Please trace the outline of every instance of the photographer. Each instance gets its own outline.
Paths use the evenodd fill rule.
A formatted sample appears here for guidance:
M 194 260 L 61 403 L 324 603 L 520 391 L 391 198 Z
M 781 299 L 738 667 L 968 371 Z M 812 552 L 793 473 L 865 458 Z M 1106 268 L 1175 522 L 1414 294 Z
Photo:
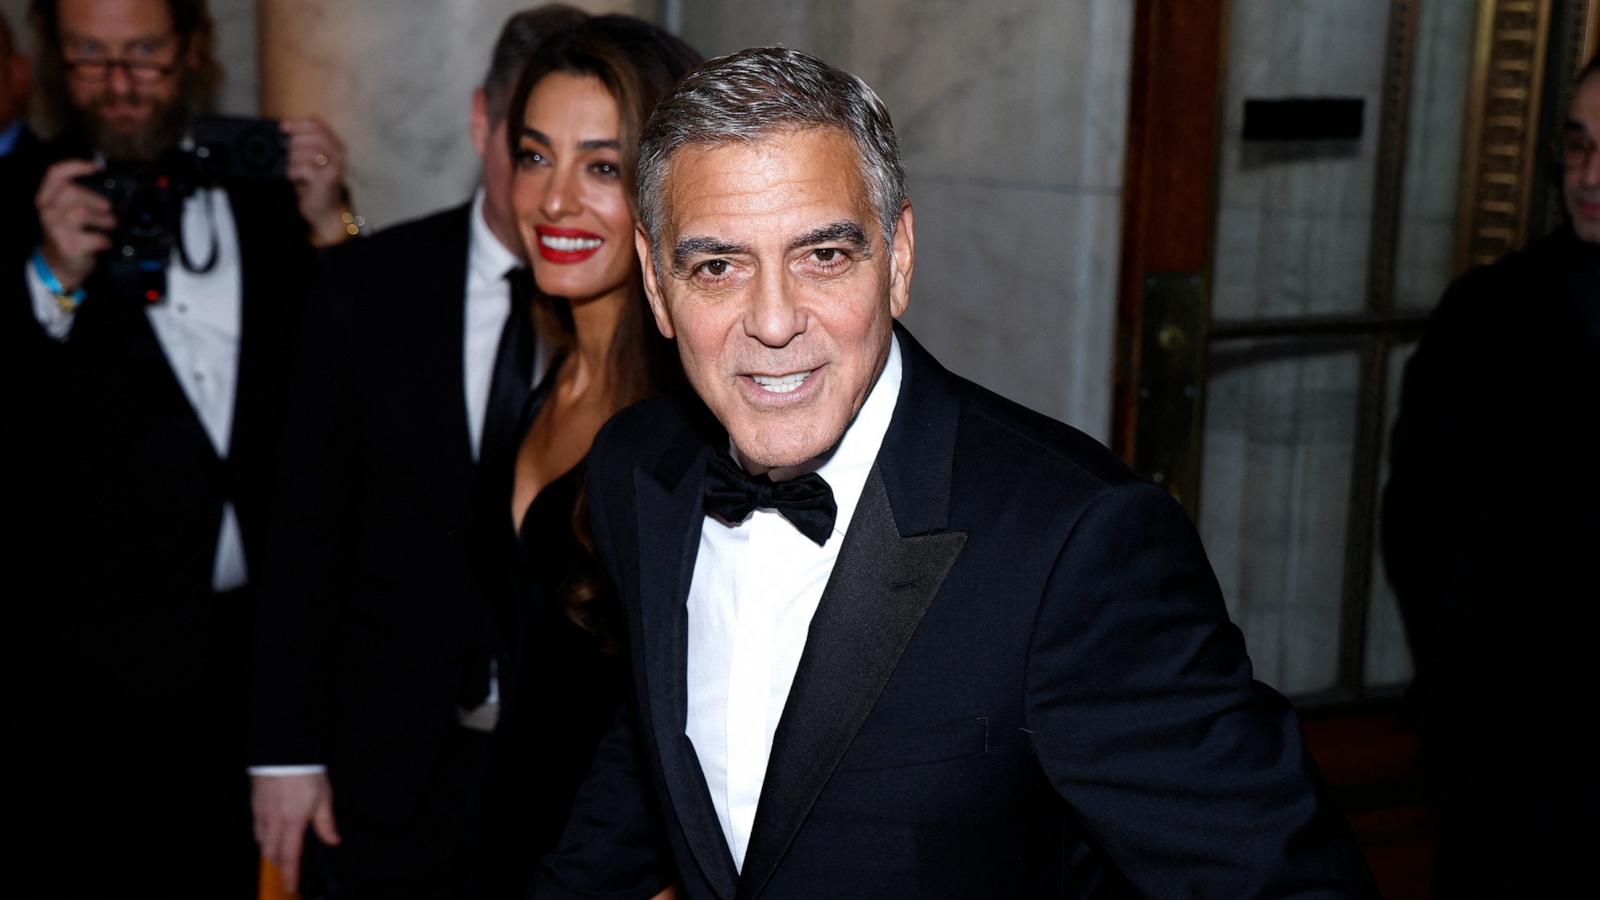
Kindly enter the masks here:
M 13 607 L 11 663 L 21 702 L 12 714 L 18 758 L 15 794 L 29 814 L 23 896 L 254 897 L 257 874 L 242 750 L 251 571 L 260 555 L 260 507 L 266 502 L 289 371 L 318 250 L 359 230 L 343 199 L 344 146 L 317 120 L 286 121 L 266 142 L 282 156 L 257 171 L 220 157 L 201 139 L 199 118 L 220 71 L 211 54 L 211 20 L 204 0 L 34 0 L 39 76 L 62 132 L 46 149 L 52 160 L 36 196 L 39 228 L 8 259 L 4 303 L 27 311 L 28 333 L 6 337 L 21 421 L 20 461 L 7 476 L 25 533 L 5 585 Z

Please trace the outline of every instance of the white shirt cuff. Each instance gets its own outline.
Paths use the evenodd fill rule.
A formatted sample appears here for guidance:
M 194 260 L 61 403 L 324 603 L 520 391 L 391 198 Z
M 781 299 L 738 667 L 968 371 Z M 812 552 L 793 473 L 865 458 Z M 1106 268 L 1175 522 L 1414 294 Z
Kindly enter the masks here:
M 252 776 L 281 777 L 326 773 L 326 766 L 318 764 L 306 764 L 302 765 L 282 765 L 252 766 L 247 769 L 248 774 Z
M 31 259 L 24 262 L 28 287 L 34 315 L 41 326 L 56 341 L 64 341 L 71 330 L 75 316 L 63 309 L 38 274 Z

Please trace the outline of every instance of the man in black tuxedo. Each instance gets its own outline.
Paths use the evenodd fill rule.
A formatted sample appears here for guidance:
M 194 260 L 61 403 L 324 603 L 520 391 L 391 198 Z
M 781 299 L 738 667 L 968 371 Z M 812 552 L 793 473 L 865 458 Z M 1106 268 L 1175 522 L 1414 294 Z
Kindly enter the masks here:
M 1590 850 L 1600 838 L 1600 783 L 1591 742 L 1573 738 L 1573 713 L 1591 707 L 1600 676 L 1594 636 L 1600 632 L 1600 604 L 1594 603 L 1592 561 L 1600 544 L 1600 484 L 1590 472 L 1600 439 L 1600 108 L 1600 62 L 1591 62 L 1577 82 L 1557 150 L 1568 220 L 1558 230 L 1497 262 L 1466 274 L 1449 286 L 1405 372 L 1383 511 L 1384 555 L 1413 649 L 1424 770 L 1431 788 L 1437 836 L 1436 888 L 1440 897 L 1578 896 L 1591 891 Z
M 289 178 L 185 183 L 173 155 L 220 72 L 211 54 L 209 13 L 199 0 L 35 0 L 40 81 L 64 129 L 50 144 L 30 226 L 8 231 L 3 291 L 7 390 L 21 399 L 7 410 L 20 461 L 6 476 L 19 527 L 5 592 L 16 619 L 6 641 L 20 699 L 13 718 L 20 760 L 10 771 L 24 810 L 27 870 L 7 877 L 26 897 L 254 897 L 258 869 L 242 766 L 251 584 L 261 562 L 262 509 L 273 490 L 272 461 L 300 319 L 317 258 L 313 243 L 342 239 L 341 148 L 332 132 L 316 121 L 286 122 Z M 105 170 L 145 168 L 147 185 L 165 185 L 177 247 L 156 246 L 136 271 L 112 247 L 119 214 L 108 199 L 78 181 Z
M 505 788 L 492 778 L 501 683 L 510 684 L 508 648 L 485 632 L 496 591 L 473 539 L 479 472 L 515 448 L 517 417 L 539 369 L 528 278 L 513 211 L 506 105 L 524 62 L 545 36 L 585 17 L 570 7 L 548 6 L 512 15 L 500 33 L 485 80 L 472 99 L 471 135 L 483 164 L 481 185 L 470 203 L 392 228 L 331 256 L 307 328 L 307 351 L 285 443 L 274 546 L 263 576 L 256 631 L 256 670 L 250 748 L 256 831 L 265 853 L 294 885 L 299 879 L 302 842 L 308 821 L 324 847 L 326 865 L 307 867 L 308 889 L 320 878 L 342 898 L 520 896 L 534 861 L 502 844 L 516 841 L 516 823 L 491 827 L 486 797 Z
M 887 111 L 862 81 L 794 50 L 748 50 L 697 69 L 656 111 L 641 143 L 638 248 L 657 325 L 676 340 L 690 382 L 706 408 L 660 399 L 619 414 L 594 443 L 590 474 L 593 532 L 625 607 L 638 707 L 605 742 L 558 851 L 542 866 L 539 896 L 642 896 L 672 877 L 649 836 L 661 827 L 686 897 L 1362 896 L 1371 889 L 1353 840 L 1323 799 L 1289 705 L 1257 682 L 1191 525 L 1169 496 L 1136 480 L 1094 440 L 946 372 L 894 319 L 908 307 L 914 252 L 913 219 Z

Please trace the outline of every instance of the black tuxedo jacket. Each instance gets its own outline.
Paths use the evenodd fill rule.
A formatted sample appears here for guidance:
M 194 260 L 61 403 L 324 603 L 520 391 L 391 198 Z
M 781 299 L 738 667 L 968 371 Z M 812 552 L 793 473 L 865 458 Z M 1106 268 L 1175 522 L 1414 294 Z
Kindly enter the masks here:
M 447 732 L 457 727 L 457 702 L 468 667 L 485 662 L 473 653 L 484 613 L 483 572 L 471 539 L 475 471 L 463 385 L 464 311 L 471 207 L 463 205 L 343 246 L 330 255 L 306 328 L 306 356 L 286 432 L 270 559 L 259 580 L 250 758 L 252 765 L 320 763 L 329 766 L 341 812 L 354 811 L 370 821 L 397 822 L 410 817 Z
M 648 824 L 656 815 L 686 895 L 694 898 L 1072 896 L 1238 897 L 1359 895 L 1369 890 L 1365 869 L 1343 823 L 1328 810 L 1291 709 L 1256 681 L 1194 531 L 1180 508 L 1158 489 L 1140 484 L 1093 439 L 949 374 L 899 328 L 904 377 L 893 419 L 821 600 L 776 735 L 742 873 L 735 870 L 685 727 L 685 602 L 699 542 L 705 460 L 727 438 L 697 411 L 656 400 L 622 413 L 600 434 L 590 457 L 594 536 L 621 592 L 631 641 L 637 708 L 605 742 L 558 852 L 546 861 L 538 890 L 548 896 L 641 896 L 659 882 Z
M 18 660 L 29 691 L 48 697 L 162 695 L 189 690 L 235 655 L 248 614 L 216 608 L 210 588 L 224 505 L 231 500 L 237 510 L 249 569 L 257 573 L 262 563 L 263 507 L 273 491 L 273 461 L 303 309 L 318 259 L 288 182 L 238 182 L 224 185 L 238 229 L 242 296 L 238 372 L 229 453 L 219 458 L 150 325 L 141 300 L 110 296 L 102 272 L 91 276 L 70 334 L 61 343 L 47 336 L 34 318 L 24 270 L 33 245 L 6 255 L 6 271 L 0 273 L 6 319 L 6 389 L 13 424 L 8 499 L 16 504 L 20 551 L 4 577 L 20 581 Z

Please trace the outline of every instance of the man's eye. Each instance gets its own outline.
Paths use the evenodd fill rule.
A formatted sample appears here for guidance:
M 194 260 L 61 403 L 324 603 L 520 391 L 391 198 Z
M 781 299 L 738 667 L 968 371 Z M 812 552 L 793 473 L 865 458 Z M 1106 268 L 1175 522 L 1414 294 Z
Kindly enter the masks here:
M 809 255 L 809 264 L 821 274 L 832 274 L 841 271 L 849 265 L 851 258 L 845 249 L 834 247 L 825 247 L 812 250 Z
M 700 266 L 700 270 L 704 273 L 714 278 L 722 276 L 726 274 L 729 268 L 728 261 L 721 259 L 716 259 L 705 262 Z

